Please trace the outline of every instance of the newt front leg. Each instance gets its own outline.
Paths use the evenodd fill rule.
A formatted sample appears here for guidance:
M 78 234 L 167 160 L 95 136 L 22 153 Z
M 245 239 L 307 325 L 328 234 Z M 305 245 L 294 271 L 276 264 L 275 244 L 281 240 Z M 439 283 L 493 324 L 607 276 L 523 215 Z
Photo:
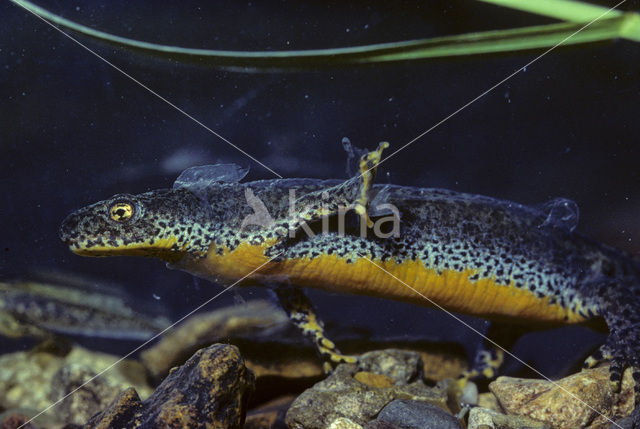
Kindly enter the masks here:
M 337 186 L 304 195 L 296 201 L 296 205 L 301 207 L 301 211 L 293 213 L 287 218 L 277 223 L 282 235 L 285 225 L 287 230 L 296 232 L 305 227 L 307 222 L 315 221 L 323 217 L 338 214 L 340 210 L 346 210 L 353 207 L 369 228 L 373 225 L 367 213 L 367 206 L 377 167 L 381 159 L 382 151 L 389 146 L 387 142 L 381 142 L 376 150 L 365 154 L 361 157 L 359 167 L 360 174 Z M 340 363 L 352 363 L 356 361 L 355 357 L 342 355 L 333 342 L 325 336 L 322 322 L 317 318 L 310 302 L 300 289 L 292 286 L 278 286 L 276 292 L 280 303 L 289 316 L 292 322 L 301 330 L 304 335 L 313 341 L 323 362 L 323 368 L 325 372 L 330 372 L 333 365 Z M 267 249 L 265 255 L 270 256 L 280 253 L 287 248 L 288 242 L 286 238 Z
M 357 359 L 353 356 L 342 355 L 333 342 L 325 336 L 323 324 L 316 315 L 310 301 L 300 289 L 293 286 L 289 286 L 281 285 L 276 288 L 275 291 L 281 305 L 291 320 L 301 331 L 306 337 L 312 340 L 323 363 L 323 371 L 327 373 L 331 372 L 333 366 L 339 363 L 354 363 Z

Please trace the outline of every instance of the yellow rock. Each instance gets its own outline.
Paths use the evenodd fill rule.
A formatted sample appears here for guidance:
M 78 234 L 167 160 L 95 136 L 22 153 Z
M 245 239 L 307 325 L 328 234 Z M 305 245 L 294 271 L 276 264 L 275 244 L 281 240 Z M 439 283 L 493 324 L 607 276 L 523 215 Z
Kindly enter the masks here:
M 544 422 L 557 429 L 596 428 L 607 427 L 613 421 L 632 413 L 634 400 L 633 389 L 634 384 L 630 370 L 625 371 L 620 392 L 613 392 L 609 380 L 609 366 L 603 366 L 598 368 L 585 370 L 579 373 L 554 382 L 506 377 L 500 377 L 489 385 L 491 392 L 495 395 L 503 409 L 509 414 L 521 415 Z
M 448 349 L 445 345 L 435 345 L 431 347 L 432 351 L 419 351 L 424 365 L 424 370 L 425 378 L 437 381 L 452 378 L 457 378 L 468 367 L 466 356 L 462 353 L 456 353 L 456 351 Z
M 490 392 L 485 392 L 487 393 L 482 393 L 478 395 L 478 406 L 487 409 L 498 412 L 502 412 L 500 405 L 496 397 Z
M 333 421 L 329 427 L 329 429 L 361 429 L 364 427 L 347 418 L 341 417 Z
M 362 371 L 355 374 L 354 378 L 358 381 L 371 387 L 386 388 L 394 386 L 394 382 L 391 378 L 384 375 L 374 373 L 366 371 Z

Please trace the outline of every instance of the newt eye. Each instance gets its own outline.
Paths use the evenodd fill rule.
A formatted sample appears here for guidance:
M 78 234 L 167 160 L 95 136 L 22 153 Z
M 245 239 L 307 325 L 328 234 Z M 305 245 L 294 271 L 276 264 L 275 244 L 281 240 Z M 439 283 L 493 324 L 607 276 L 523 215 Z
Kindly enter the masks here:
M 109 212 L 111 219 L 117 222 L 125 222 L 129 220 L 133 216 L 134 212 L 134 207 L 132 204 L 124 202 L 117 202 L 110 207 Z

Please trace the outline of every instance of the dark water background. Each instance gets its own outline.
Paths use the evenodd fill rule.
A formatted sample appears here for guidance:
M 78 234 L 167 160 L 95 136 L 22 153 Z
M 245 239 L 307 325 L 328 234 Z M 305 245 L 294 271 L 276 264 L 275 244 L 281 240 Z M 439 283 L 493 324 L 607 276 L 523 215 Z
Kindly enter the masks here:
M 90 259 L 72 255 L 56 237 L 60 221 L 72 210 L 120 192 L 136 193 L 169 186 L 184 167 L 228 161 L 251 167 L 248 180 L 273 178 L 272 174 L 19 7 L 4 1 L 0 6 L 0 193 L 3 197 L 1 232 L 0 281 L 27 276 L 35 270 L 53 270 L 81 274 L 122 285 L 143 303 L 159 299 L 176 319 L 219 291 L 220 287 L 168 269 L 160 261 L 124 258 Z M 404 185 L 442 187 L 535 204 L 560 196 L 576 200 L 581 209 L 580 231 L 635 254 L 640 252 L 640 43 L 617 42 L 558 48 L 382 165 L 378 179 Z M 356 146 L 373 148 L 384 139 L 400 147 L 538 55 L 541 51 L 297 72 L 242 73 L 184 64 L 140 54 L 79 37 L 85 44 L 285 177 L 345 178 L 345 154 L 339 141 L 347 135 Z M 549 19 L 474 2 L 452 1 L 283 2 L 191 1 L 170 3 L 103 1 L 39 1 L 40 5 L 67 18 L 110 33 L 141 40 L 191 47 L 236 50 L 274 50 L 341 47 L 550 23 Z M 378 337 L 407 336 L 455 340 L 470 345 L 478 339 L 463 326 L 436 311 L 384 301 L 311 292 L 331 335 L 366 328 Z M 582 329 L 570 328 L 556 332 L 530 335 L 515 351 L 550 376 L 559 373 L 602 337 Z M 210 309 L 234 303 L 233 292 L 211 303 Z M 267 295 L 259 289 L 237 291 L 245 299 Z M 640 10 L 639 1 L 628 1 L 622 9 Z M 18 344 L 0 339 L 5 350 Z

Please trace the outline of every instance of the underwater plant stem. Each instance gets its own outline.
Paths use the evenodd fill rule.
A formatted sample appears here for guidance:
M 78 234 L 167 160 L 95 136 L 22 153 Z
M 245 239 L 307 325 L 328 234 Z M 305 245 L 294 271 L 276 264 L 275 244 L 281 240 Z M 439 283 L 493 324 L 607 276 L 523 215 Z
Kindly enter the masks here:
M 612 40 L 619 36 L 623 17 L 598 20 L 580 32 L 584 23 L 563 23 L 504 30 L 489 31 L 478 33 L 472 33 L 449 37 L 434 38 L 422 41 L 416 41 L 410 46 L 408 41 L 402 51 L 391 49 L 387 52 L 383 51 L 369 56 L 368 60 L 374 62 L 393 61 L 413 59 L 446 57 L 507 52 L 516 52 L 533 49 L 540 49 L 552 47 L 561 42 L 565 45 L 572 45 Z
M 313 69 L 353 64 L 366 64 L 484 54 L 499 53 L 548 48 L 560 43 L 567 45 L 606 41 L 621 37 L 640 42 L 640 15 L 632 12 L 623 13 L 613 10 L 598 8 L 600 12 L 591 24 L 585 27 L 584 22 L 566 22 L 512 29 L 490 31 L 407 41 L 394 42 L 341 48 L 281 51 L 237 51 L 198 49 L 156 44 L 127 38 L 96 30 L 69 20 L 25 0 L 11 0 L 12 2 L 41 17 L 60 26 L 101 41 L 159 56 L 168 57 L 180 61 L 225 68 L 240 68 L 244 71 L 253 70 Z M 521 5 L 525 1 L 507 0 L 487 0 Z M 588 16 L 596 9 L 586 8 L 579 16 Z M 560 0 L 561 3 L 577 3 Z M 540 3 L 545 5 L 549 0 Z
M 609 10 L 607 17 L 616 17 L 622 15 L 622 12 L 618 10 L 610 10 L 610 8 L 573 0 L 537 0 L 533 1 L 529 0 L 478 0 L 483 2 L 544 16 L 570 22 L 588 22 L 597 18 Z
M 636 42 L 640 42 L 640 14 L 636 13 L 630 13 L 624 19 L 620 28 L 620 37 Z

